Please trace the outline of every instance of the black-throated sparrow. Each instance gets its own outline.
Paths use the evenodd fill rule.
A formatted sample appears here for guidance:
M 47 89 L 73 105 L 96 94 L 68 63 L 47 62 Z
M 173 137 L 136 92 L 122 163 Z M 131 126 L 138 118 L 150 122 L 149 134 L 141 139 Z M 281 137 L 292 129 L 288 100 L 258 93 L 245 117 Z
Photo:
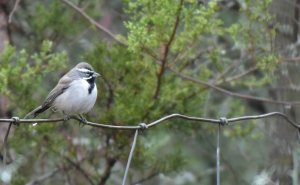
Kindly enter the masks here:
M 79 115 L 83 123 L 85 120 L 82 116 L 82 114 L 89 112 L 95 104 L 97 97 L 97 90 L 95 82 L 96 77 L 101 75 L 94 71 L 91 65 L 85 62 L 81 62 L 73 68 L 60 79 L 58 83 L 53 90 L 49 93 L 47 97 L 41 105 L 26 115 L 25 118 L 33 118 L 46 110 L 51 107 L 58 111 L 62 112 L 67 118 L 71 115 Z

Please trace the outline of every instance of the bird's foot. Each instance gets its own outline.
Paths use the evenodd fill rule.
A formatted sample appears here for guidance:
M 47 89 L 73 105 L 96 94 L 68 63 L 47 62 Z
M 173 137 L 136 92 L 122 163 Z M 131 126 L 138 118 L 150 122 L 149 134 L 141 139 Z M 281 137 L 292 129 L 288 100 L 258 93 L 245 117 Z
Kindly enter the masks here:
M 86 124 L 87 122 L 88 121 L 84 118 L 80 118 L 80 123 Z
M 81 115 L 79 113 L 79 119 L 80 119 L 79 123 L 80 127 L 82 127 L 87 124 L 87 120 Z

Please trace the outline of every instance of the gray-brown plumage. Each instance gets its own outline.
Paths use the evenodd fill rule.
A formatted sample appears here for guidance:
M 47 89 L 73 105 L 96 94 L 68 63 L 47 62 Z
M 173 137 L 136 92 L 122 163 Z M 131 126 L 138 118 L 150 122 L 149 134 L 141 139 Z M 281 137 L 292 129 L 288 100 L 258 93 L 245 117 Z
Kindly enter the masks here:
M 94 105 L 97 95 L 97 89 L 95 87 L 95 78 L 100 75 L 94 71 L 91 65 L 85 62 L 82 62 L 78 64 L 61 78 L 58 83 L 54 88 L 48 95 L 47 97 L 41 105 L 26 115 L 25 118 L 32 118 L 52 107 L 59 109 L 64 113 L 73 113 L 72 111 L 77 114 L 77 110 L 79 111 L 78 114 L 84 113 L 90 110 L 80 110 L 85 108 L 90 109 Z M 92 106 L 87 105 L 83 102 L 89 102 L 89 100 L 92 104 Z M 77 107 L 82 105 L 84 108 Z M 96 90 L 92 95 L 91 92 Z M 56 101 L 64 101 L 63 103 Z M 81 102 L 83 103 L 76 103 Z

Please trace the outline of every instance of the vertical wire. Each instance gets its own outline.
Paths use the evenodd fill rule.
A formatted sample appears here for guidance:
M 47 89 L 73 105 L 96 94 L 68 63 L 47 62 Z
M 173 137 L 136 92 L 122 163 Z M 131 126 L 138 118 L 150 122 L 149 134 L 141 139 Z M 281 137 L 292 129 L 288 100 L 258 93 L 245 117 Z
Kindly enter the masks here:
M 11 127 L 13 123 L 11 122 L 10 122 L 4 139 L 4 144 L 3 159 L 3 164 L 6 165 L 7 163 L 7 156 L 8 144 L 8 140 L 7 142 L 9 134 Z
M 132 158 L 136 143 L 139 129 L 136 129 L 134 137 L 131 148 L 128 159 L 126 166 L 126 167 L 122 183 L 122 185 L 125 185 L 126 184 L 126 180 L 127 178 L 130 165 Z
M 220 123 L 218 126 L 217 138 L 217 142 L 216 157 L 216 172 L 217 170 L 216 177 L 216 184 L 219 185 L 220 185 Z

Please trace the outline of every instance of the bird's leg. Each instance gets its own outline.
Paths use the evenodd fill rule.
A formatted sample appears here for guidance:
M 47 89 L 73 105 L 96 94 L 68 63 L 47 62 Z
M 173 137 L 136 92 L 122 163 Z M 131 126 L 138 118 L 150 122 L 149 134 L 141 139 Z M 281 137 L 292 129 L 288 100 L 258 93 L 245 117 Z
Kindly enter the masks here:
M 51 109 L 53 112 L 57 112 L 57 110 L 53 107 Z
M 64 121 L 66 121 L 70 120 L 71 116 L 63 112 L 64 117 Z
M 85 124 L 87 123 L 87 121 L 83 116 L 82 114 L 78 114 L 78 115 L 80 119 L 80 123 Z

